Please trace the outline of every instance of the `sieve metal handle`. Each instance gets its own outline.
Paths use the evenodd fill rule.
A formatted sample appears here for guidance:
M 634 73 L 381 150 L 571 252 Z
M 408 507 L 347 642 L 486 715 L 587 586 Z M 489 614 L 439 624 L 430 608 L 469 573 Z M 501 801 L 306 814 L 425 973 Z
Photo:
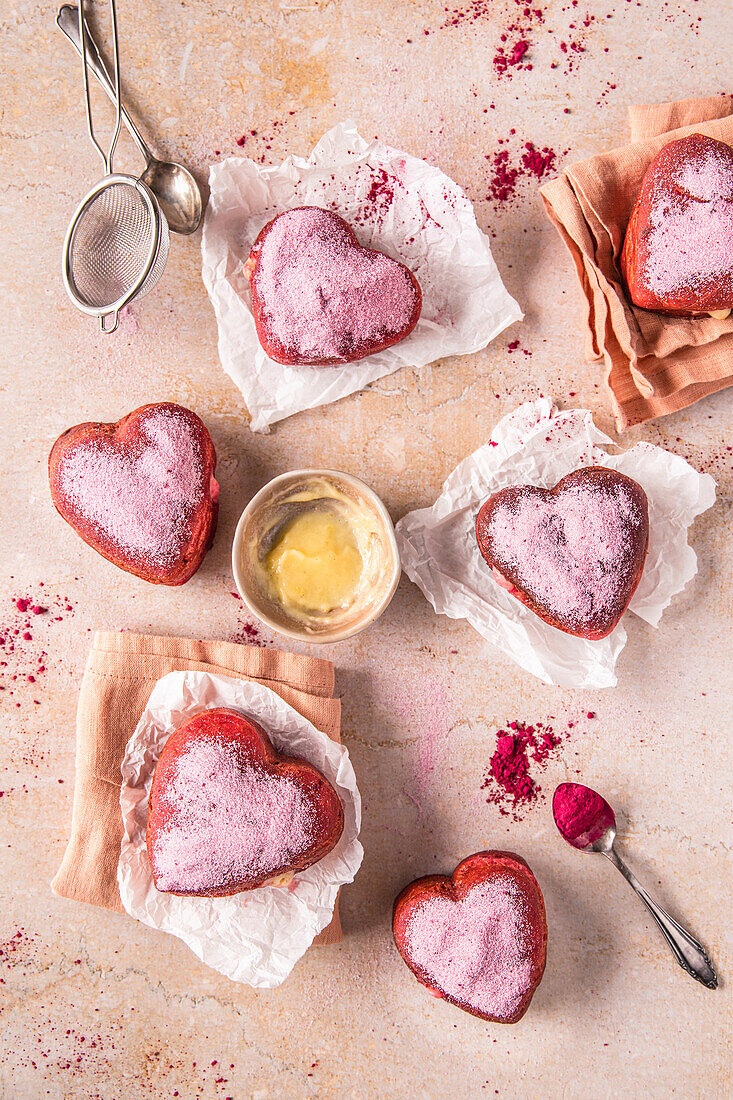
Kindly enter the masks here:
M 109 0 L 112 30 L 114 69 L 114 101 L 116 108 L 116 126 L 106 154 L 95 135 L 89 88 L 88 65 L 88 52 L 91 40 L 88 30 L 84 10 L 85 0 L 79 0 L 78 19 L 78 35 L 80 43 L 85 43 L 85 48 L 80 50 L 81 55 L 86 115 L 89 134 L 92 142 L 102 158 L 108 175 L 113 172 L 113 157 L 121 129 L 122 120 L 121 105 L 119 52 L 117 26 L 116 0 Z
M 85 24 L 87 63 L 114 105 L 118 102 L 114 85 L 94 39 L 86 22 Z M 79 29 L 79 13 L 76 7 L 66 3 L 59 10 L 56 20 L 57 24 L 80 55 L 82 50 Z M 155 158 L 133 120 L 126 110 L 120 98 L 119 103 L 122 120 L 147 164 L 154 160 Z
M 100 320 L 100 327 L 103 334 L 111 334 L 118 328 L 119 313 L 118 309 L 109 313 L 101 315 Z M 112 318 L 112 323 L 108 326 L 106 322 L 110 318 Z

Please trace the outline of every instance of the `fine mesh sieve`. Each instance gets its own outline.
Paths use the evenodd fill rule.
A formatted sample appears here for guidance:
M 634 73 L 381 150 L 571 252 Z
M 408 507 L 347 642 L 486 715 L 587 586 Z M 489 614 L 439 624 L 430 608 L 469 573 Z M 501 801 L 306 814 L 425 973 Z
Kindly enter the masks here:
M 120 80 L 115 0 L 110 0 L 113 41 L 116 115 L 116 126 L 108 151 L 104 152 L 95 135 L 90 103 L 86 48 L 82 50 L 82 61 L 87 120 L 90 138 L 104 160 L 106 175 L 88 194 L 76 210 L 69 227 L 64 248 L 63 275 L 66 288 L 73 302 L 85 313 L 99 317 L 103 332 L 112 332 L 117 326 L 119 311 L 128 303 L 152 289 L 162 274 L 169 251 L 169 228 L 155 196 L 143 181 L 132 176 L 113 172 L 113 157 L 121 126 Z M 85 46 L 87 34 L 83 0 L 79 0 L 79 35 Z

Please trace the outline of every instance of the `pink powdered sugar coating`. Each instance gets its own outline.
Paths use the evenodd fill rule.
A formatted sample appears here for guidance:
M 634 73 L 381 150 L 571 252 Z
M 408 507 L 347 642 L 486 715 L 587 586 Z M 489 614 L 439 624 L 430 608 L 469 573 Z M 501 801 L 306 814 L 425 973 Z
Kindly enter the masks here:
M 257 290 L 263 304 L 262 317 L 270 336 L 295 357 L 308 361 L 345 359 L 404 330 L 411 321 L 416 302 L 416 290 L 408 274 L 401 265 L 381 253 L 356 248 L 345 226 L 331 213 L 316 207 L 304 207 L 283 213 L 273 222 L 261 245 L 256 275 Z
M 127 444 L 122 446 L 107 438 L 89 442 L 64 454 L 59 470 L 60 491 L 79 516 L 89 521 L 99 533 L 112 541 L 131 561 L 158 566 L 167 566 L 175 562 L 190 538 L 190 518 L 202 501 L 206 488 L 202 455 L 191 424 L 185 416 L 171 408 L 153 408 L 138 422 L 144 443 L 135 451 Z
M 730 157 L 712 143 L 698 144 L 688 148 L 684 158 L 668 166 L 670 180 L 656 182 L 651 191 L 650 230 L 646 243 L 644 274 L 649 287 L 658 297 L 673 296 L 685 290 L 701 293 L 713 287 L 726 275 L 730 278 L 733 268 L 733 153 Z
M 315 823 L 313 808 L 304 791 L 289 777 L 280 777 L 267 772 L 261 767 L 244 762 L 241 755 L 231 743 L 211 739 L 189 747 L 178 759 L 175 772 L 166 794 L 166 803 L 172 812 L 168 827 L 157 835 L 154 852 L 156 885 L 161 891 L 202 892 L 240 883 L 257 876 L 275 874 L 285 869 L 313 843 Z
M 428 898 L 411 916 L 406 931 L 406 941 L 412 962 L 420 968 L 433 986 L 454 999 L 501 1020 L 511 1018 L 530 986 L 533 972 L 531 931 L 524 898 L 512 879 L 506 876 L 499 876 L 476 886 L 458 903 L 443 897 Z
M 523 590 L 539 604 L 547 606 L 571 622 L 587 623 L 614 610 L 632 564 L 633 534 L 644 522 L 637 503 L 622 484 L 609 490 L 590 485 L 573 485 L 552 497 L 524 494 L 509 499 L 494 511 L 488 527 L 495 559 L 499 569 L 516 577 Z

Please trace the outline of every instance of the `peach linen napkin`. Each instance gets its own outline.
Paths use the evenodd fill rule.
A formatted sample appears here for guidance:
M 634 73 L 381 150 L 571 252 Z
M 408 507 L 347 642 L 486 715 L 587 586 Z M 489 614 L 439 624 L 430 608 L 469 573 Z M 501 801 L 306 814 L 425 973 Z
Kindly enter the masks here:
M 707 318 L 678 318 L 639 309 L 628 298 L 618 262 L 628 221 L 647 168 L 660 149 L 671 141 L 697 131 L 733 145 L 733 97 L 727 95 L 629 108 L 631 144 L 575 164 L 540 189 L 546 211 L 570 251 L 586 301 L 586 355 L 589 360 L 602 359 L 619 430 L 680 409 L 733 383 L 733 315 L 723 321 Z
M 96 632 L 84 674 L 77 709 L 76 775 L 70 836 L 62 863 L 51 884 L 54 894 L 123 912 L 118 890 L 117 867 L 123 830 L 120 807 L 121 767 L 125 747 L 138 722 L 155 683 L 168 672 L 190 670 L 222 674 L 265 684 L 333 740 L 340 741 L 340 700 L 333 698 L 334 670 L 330 661 L 271 649 L 224 642 L 107 632 Z M 313 941 L 318 944 L 339 942 L 342 937 L 337 904 L 331 924 Z

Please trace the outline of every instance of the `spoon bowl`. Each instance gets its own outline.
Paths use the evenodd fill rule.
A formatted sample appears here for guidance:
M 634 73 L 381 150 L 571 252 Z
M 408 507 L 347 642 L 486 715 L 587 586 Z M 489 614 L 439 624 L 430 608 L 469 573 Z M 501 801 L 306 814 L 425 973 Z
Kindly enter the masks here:
M 552 805 L 555 822 L 563 838 L 572 846 L 578 850 L 586 852 L 601 852 L 605 854 L 612 849 L 616 834 L 616 824 L 614 810 L 597 792 L 579 783 L 563 783 L 558 786 L 554 792 Z
M 182 165 L 152 158 L 141 178 L 155 195 L 167 220 L 171 230 L 183 235 L 192 234 L 200 224 L 203 207 L 200 189 L 192 174 Z

